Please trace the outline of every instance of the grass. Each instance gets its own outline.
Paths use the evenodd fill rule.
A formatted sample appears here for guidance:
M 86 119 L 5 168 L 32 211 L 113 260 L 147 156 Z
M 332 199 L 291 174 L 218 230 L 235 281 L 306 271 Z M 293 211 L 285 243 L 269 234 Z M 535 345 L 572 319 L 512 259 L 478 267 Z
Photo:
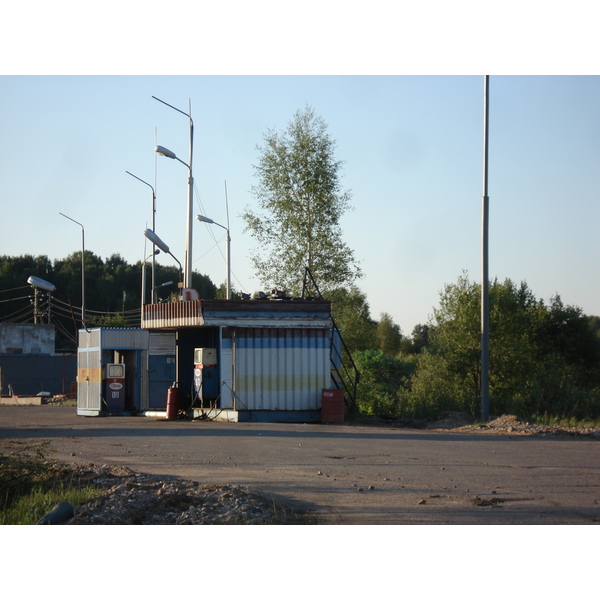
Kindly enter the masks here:
M 307 512 L 303 511 L 298 511 L 292 508 L 277 505 L 274 500 L 272 502 L 273 508 L 271 521 L 267 524 L 274 525 L 304 525 L 315 524 L 315 520 L 314 516 Z
M 558 417 L 546 414 L 532 416 L 531 421 L 536 424 L 549 426 L 560 427 L 600 428 L 600 419 L 576 419 L 572 417 Z
M 27 443 L 8 454 L 0 453 L 0 525 L 22 525 L 35 524 L 59 502 L 64 501 L 76 506 L 83 504 L 99 495 L 100 490 L 81 481 L 74 471 L 46 458 L 51 449 L 48 441 L 39 443 Z

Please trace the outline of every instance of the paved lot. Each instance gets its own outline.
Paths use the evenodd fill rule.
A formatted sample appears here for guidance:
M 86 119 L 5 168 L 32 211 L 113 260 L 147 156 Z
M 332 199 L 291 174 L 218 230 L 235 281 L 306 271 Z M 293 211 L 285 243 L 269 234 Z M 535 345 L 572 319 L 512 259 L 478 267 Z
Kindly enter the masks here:
M 203 483 L 247 485 L 290 505 L 313 511 L 319 524 L 595 524 L 600 522 L 600 444 L 596 439 L 552 438 L 340 425 L 300 424 L 226 423 L 199 421 L 172 421 L 143 417 L 77 417 L 75 408 L 49 405 L 26 407 L 0 406 L 0 438 L 52 440 L 53 456 L 61 461 L 127 465 L 134 470 L 157 475 L 175 475 Z

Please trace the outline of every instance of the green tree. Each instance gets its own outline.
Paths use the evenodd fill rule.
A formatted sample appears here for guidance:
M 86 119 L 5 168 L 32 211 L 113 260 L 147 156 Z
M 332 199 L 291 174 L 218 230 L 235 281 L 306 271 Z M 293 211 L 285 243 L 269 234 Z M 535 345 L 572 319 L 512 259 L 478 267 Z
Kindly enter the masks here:
M 446 285 L 440 296 L 440 303 L 438 308 L 434 310 L 434 315 L 429 327 L 430 350 L 420 355 L 417 364 L 417 371 L 411 386 L 411 401 L 415 412 L 414 416 L 434 416 L 445 409 L 465 410 L 474 414 L 479 400 L 480 378 L 480 350 L 479 305 L 478 286 L 470 281 L 464 274 L 455 285 Z
M 344 341 L 351 354 L 358 351 L 377 348 L 376 325 L 370 315 L 370 308 L 365 295 L 357 286 L 351 286 L 347 289 L 339 288 L 325 293 L 324 298 L 332 302 L 332 314 L 336 324 L 340 330 Z
M 215 299 L 227 299 L 227 286 L 226 282 L 221 283 L 216 290 Z M 231 289 L 231 299 L 235 299 L 240 297 L 239 293 L 232 284 Z
M 247 229 L 260 245 L 252 254 L 251 258 L 262 285 L 286 290 L 293 294 L 300 294 L 305 267 L 309 268 L 321 291 L 350 285 L 362 274 L 355 261 L 353 252 L 342 239 L 340 219 L 350 206 L 350 192 L 342 190 L 340 182 L 341 162 L 334 158 L 335 145 L 322 118 L 318 117 L 309 106 L 302 111 L 297 111 L 284 132 L 269 130 L 264 137 L 264 145 L 258 148 L 260 153 L 258 164 L 254 167 L 259 183 L 251 189 L 258 202 L 258 212 L 247 206 L 243 216 Z
M 193 288 L 197 290 L 201 299 L 216 299 L 217 287 L 208 276 L 201 274 L 197 272 L 192 272 L 192 284 Z
M 418 324 L 414 327 L 410 338 L 406 337 L 403 337 L 400 344 L 400 351 L 405 354 L 418 354 L 422 352 L 424 348 L 429 347 L 429 325 Z
M 401 414 L 404 409 L 402 403 L 404 388 L 408 385 L 410 377 L 414 369 L 414 362 L 406 357 L 394 357 L 380 350 L 369 350 L 355 352 L 353 356 L 354 360 L 361 373 L 361 378 L 358 387 L 358 407 L 363 414 L 389 416 Z
M 600 343 L 588 320 L 578 308 L 564 306 L 558 296 L 551 299 L 550 306 L 537 299 L 524 281 L 518 286 L 508 279 L 503 282 L 493 281 L 490 286 L 490 408 L 495 415 L 507 412 L 527 417 L 537 414 L 549 413 L 556 416 L 593 417 L 600 413 L 599 384 Z M 443 410 L 464 410 L 476 415 L 480 407 L 481 361 L 480 318 L 480 285 L 472 282 L 464 273 L 455 284 L 445 286 L 430 327 L 430 347 L 418 357 L 416 373 L 411 383 L 410 398 L 415 411 L 427 411 L 431 417 Z
M 380 316 L 380 320 L 377 325 L 376 333 L 380 350 L 386 354 L 393 356 L 397 355 L 399 351 L 402 338 L 402 334 L 399 325 L 395 324 L 391 316 L 387 313 L 382 313 Z
M 587 318 L 588 324 L 590 328 L 593 332 L 595 336 L 600 338 L 600 317 L 596 316 L 588 316 Z

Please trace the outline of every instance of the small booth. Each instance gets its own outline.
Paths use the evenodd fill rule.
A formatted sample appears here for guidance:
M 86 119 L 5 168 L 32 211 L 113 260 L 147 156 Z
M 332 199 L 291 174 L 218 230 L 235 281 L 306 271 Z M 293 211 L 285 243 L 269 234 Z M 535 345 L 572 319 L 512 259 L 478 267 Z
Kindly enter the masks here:
M 77 415 L 92 416 L 115 414 L 139 414 L 151 409 L 166 410 L 167 391 L 176 379 L 175 360 L 175 334 L 163 332 L 156 333 L 134 328 L 96 328 L 79 331 L 77 362 Z

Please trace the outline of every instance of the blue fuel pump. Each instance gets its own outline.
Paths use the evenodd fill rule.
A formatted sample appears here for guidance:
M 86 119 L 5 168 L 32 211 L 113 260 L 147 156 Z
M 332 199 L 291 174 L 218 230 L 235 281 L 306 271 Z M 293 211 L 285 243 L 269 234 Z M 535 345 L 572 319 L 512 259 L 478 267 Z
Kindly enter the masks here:
M 125 410 L 125 364 L 119 363 L 110 363 L 104 365 L 103 372 L 103 378 L 104 398 L 106 405 L 109 410 Z
M 196 395 L 202 402 L 216 400 L 219 394 L 219 377 L 217 361 L 217 350 L 214 348 L 196 348 L 194 351 L 194 384 Z

